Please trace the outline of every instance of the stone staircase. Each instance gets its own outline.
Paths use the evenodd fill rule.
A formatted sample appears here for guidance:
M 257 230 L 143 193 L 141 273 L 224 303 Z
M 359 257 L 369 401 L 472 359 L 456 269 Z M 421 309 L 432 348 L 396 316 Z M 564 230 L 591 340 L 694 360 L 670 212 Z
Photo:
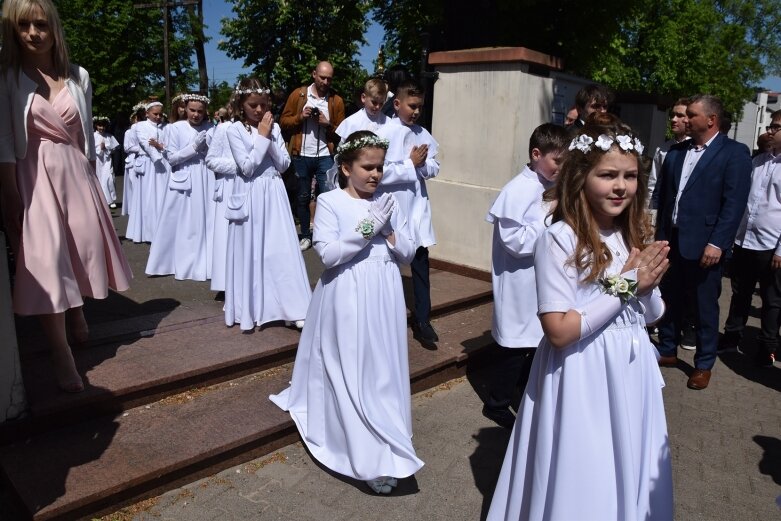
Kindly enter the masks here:
M 284 388 L 289 380 L 299 333 L 286 327 L 268 327 L 250 334 L 224 326 L 218 304 L 197 302 L 159 303 L 146 306 L 132 303 L 134 312 L 122 318 L 102 310 L 87 309 L 89 320 L 94 323 L 93 312 L 105 318 L 92 326 L 90 345 L 75 352 L 78 367 L 88 377 L 86 392 L 69 396 L 56 390 L 43 343 L 34 327 L 21 327 L 22 367 L 31 412 L 26 418 L 0 425 L 0 469 L 5 485 L 25 516 L 37 520 L 88 518 L 108 512 L 270 452 L 299 439 L 291 419 L 266 398 Z M 411 384 L 415 393 L 462 374 L 467 360 L 475 357 L 491 344 L 491 287 L 485 276 L 448 269 L 431 269 L 433 322 L 442 337 L 435 351 L 423 347 L 409 335 Z M 128 303 L 119 301 L 117 309 L 127 309 Z

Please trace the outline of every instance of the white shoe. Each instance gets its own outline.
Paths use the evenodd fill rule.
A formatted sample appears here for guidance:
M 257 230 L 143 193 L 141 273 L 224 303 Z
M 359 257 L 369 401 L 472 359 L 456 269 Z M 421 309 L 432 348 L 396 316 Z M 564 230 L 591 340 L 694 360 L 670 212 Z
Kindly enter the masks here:
M 384 478 L 377 478 L 379 479 L 370 480 L 366 481 L 367 485 L 377 494 L 388 494 L 392 491 L 392 487 L 384 482 Z
M 299 243 L 300 249 L 301 251 L 305 251 L 312 247 L 312 240 L 306 237 L 301 239 Z
M 384 479 L 385 484 L 386 484 L 394 488 L 398 485 L 398 481 L 397 478 L 396 478 L 388 476 L 380 479 Z

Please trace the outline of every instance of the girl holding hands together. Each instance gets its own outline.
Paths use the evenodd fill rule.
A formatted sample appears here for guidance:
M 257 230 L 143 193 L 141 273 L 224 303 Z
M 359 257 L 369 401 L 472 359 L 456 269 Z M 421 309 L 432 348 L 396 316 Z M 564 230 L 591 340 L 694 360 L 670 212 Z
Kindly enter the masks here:
M 488 520 L 622 519 L 643 520 L 673 518 L 672 476 L 662 389 L 664 385 L 657 362 L 658 354 L 644 327 L 657 321 L 665 311 L 657 285 L 669 266 L 667 242 L 645 243 L 652 236 L 645 224 L 646 183 L 640 178 L 642 145 L 631 129 L 609 113 L 592 115 L 565 154 L 555 192 L 557 203 L 552 213 L 553 224 L 539 237 L 534 254 L 539 318 L 545 335 L 537 351 L 488 515 Z

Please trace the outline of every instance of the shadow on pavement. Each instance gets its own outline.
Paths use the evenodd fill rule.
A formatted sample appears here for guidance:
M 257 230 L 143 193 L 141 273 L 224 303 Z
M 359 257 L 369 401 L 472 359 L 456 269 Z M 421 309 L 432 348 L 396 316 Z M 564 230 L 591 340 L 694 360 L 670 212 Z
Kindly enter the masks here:
M 474 437 L 477 445 L 474 451 L 469 457 L 471 467 L 476 487 L 483 496 L 480 520 L 486 518 L 509 440 L 511 431 L 497 425 L 492 427 L 481 428 Z M 492 375 L 491 369 L 497 361 L 500 348 L 494 344 L 487 349 L 485 355 L 469 360 L 466 373 L 467 379 L 470 384 L 483 403 L 485 403 Z M 518 404 L 519 396 L 514 399 L 514 404 Z M 483 336 L 487 334 L 490 336 L 490 332 L 486 331 Z M 465 341 L 464 346 L 470 341 Z
M 744 331 L 744 335 L 740 343 L 740 351 L 735 351 L 720 353 L 719 358 L 724 364 L 736 374 L 744 378 L 762 385 L 776 391 L 781 392 L 781 370 L 778 366 L 771 367 L 769 366 L 765 367 L 757 366 L 754 362 L 754 358 L 759 348 L 756 340 L 759 329 L 751 326 L 747 326 Z
M 767 436 L 757 435 L 752 438 L 764 451 L 762 458 L 758 464 L 758 468 L 761 473 L 770 476 L 777 485 L 781 485 L 781 440 Z

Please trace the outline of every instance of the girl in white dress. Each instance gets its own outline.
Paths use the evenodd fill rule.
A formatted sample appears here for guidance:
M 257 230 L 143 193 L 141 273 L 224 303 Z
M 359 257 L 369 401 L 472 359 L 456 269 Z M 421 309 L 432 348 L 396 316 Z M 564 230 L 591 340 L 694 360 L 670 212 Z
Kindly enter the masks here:
M 94 135 L 96 154 L 96 175 L 106 201 L 110 208 L 116 208 L 116 197 L 115 182 L 112 158 L 112 152 L 120 145 L 113 135 L 107 133 L 107 127 L 109 122 L 108 118 L 98 116 L 93 118 L 95 132 Z
M 227 138 L 227 131 L 232 121 L 225 121 L 220 123 L 215 127 L 209 149 L 205 159 L 207 167 L 211 170 L 215 178 L 215 184 L 212 199 L 215 205 L 211 283 L 212 291 L 225 292 L 226 257 L 229 222 L 226 217 L 227 204 L 229 196 L 233 190 L 233 186 L 237 173 L 237 166 L 233 158 Z
M 646 184 L 639 182 L 642 146 L 629 127 L 610 114 L 594 114 L 572 142 L 561 167 L 551 225 L 540 235 L 535 248 L 535 267 L 539 314 L 545 336 L 538 349 L 489 511 L 487 520 L 672 520 L 673 506 L 670 454 L 662 395 L 663 382 L 657 362 L 657 353 L 645 331 L 646 324 L 656 322 L 665 311 L 657 286 L 668 266 L 666 241 L 643 246 L 650 233 L 644 223 Z
M 135 168 L 135 158 L 140 149 L 135 129 L 137 123 L 145 118 L 144 104 L 140 103 L 133 107 L 133 114 L 130 120 L 131 125 L 125 132 L 123 140 L 123 147 L 125 155 L 123 197 L 121 212 L 121 216 L 130 215 L 130 211 L 133 200 L 133 192 L 137 183 Z
M 405 218 L 392 194 L 373 197 L 381 178 L 387 142 L 367 130 L 353 133 L 339 148 L 337 159 L 344 188 L 330 191 L 319 196 L 314 229 L 314 247 L 326 268 L 315 289 L 299 345 L 290 387 L 269 398 L 282 409 L 290 412 L 307 447 L 317 460 L 333 471 L 366 482 L 373 491 L 388 495 L 397 484 L 397 478 L 409 477 L 424 465 L 413 449 L 406 313 L 399 263 L 408 264 L 416 251 Z
M 126 237 L 136 242 L 151 242 L 157 227 L 159 215 L 167 188 L 169 167 L 163 155 L 164 128 L 162 114 L 162 103 L 155 100 L 145 105 L 146 119 L 137 123 L 133 126 L 139 149 L 136 155 L 134 168 L 136 175 L 136 182 L 134 186 Z
M 297 326 L 302 327 L 311 296 L 311 290 L 281 174 L 289 167 L 290 160 L 279 126 L 274 122 L 271 112 L 270 91 L 253 78 L 241 80 L 236 92 L 234 111 L 240 118 L 227 129 L 228 143 L 239 174 L 235 180 L 227 205 L 226 216 L 229 220 L 226 263 L 225 298 L 225 320 L 228 327 L 238 323 L 242 330 L 252 330 L 255 326 L 274 321 L 297 322 Z
M 150 250 L 146 271 L 148 275 L 174 275 L 177 280 L 191 280 L 204 281 L 210 278 L 212 255 L 212 239 L 214 218 L 212 197 L 213 175 L 206 166 L 205 158 L 210 142 L 213 128 L 207 117 L 208 98 L 197 94 L 185 94 L 180 97 L 185 105 L 186 117 L 168 126 L 166 138 L 166 157 L 172 169 L 162 211 Z

